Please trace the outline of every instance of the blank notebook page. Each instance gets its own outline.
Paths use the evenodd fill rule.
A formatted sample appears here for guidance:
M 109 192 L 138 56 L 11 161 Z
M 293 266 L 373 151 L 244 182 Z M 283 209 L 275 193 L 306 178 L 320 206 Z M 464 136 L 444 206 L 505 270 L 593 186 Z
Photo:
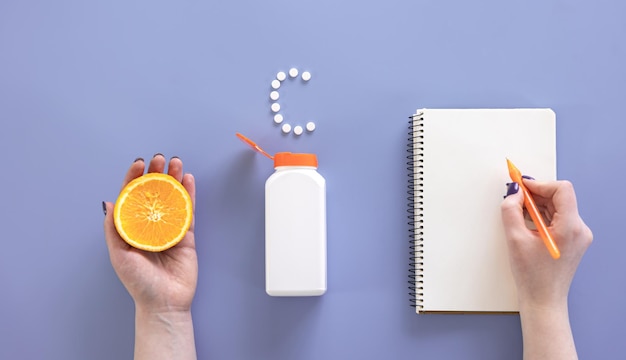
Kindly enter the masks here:
M 502 312 L 518 312 L 516 292 L 510 269 L 504 231 L 501 220 L 500 205 L 506 192 L 506 183 L 510 182 L 506 162 L 507 157 L 525 174 L 533 176 L 538 180 L 556 180 L 555 114 L 549 109 L 423 109 L 423 124 L 424 135 L 423 166 L 423 252 L 423 311 Z

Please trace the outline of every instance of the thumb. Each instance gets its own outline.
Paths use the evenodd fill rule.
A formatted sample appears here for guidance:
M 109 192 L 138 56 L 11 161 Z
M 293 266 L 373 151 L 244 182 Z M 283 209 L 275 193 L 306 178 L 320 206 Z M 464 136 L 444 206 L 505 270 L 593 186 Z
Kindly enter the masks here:
M 114 205 L 109 202 L 103 202 L 103 210 L 105 214 L 104 225 L 104 233 L 106 242 L 110 253 L 112 253 L 117 249 L 123 249 L 129 246 L 119 235 L 116 229 L 114 224 L 113 215 Z

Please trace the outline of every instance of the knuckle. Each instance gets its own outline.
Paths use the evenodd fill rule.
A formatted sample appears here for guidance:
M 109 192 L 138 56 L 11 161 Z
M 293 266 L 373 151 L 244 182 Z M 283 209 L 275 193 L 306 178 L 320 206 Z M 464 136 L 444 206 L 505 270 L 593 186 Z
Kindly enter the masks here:
M 593 234 L 589 227 L 580 219 L 571 229 L 572 235 L 573 238 L 583 242 L 587 247 L 592 243 L 593 239 Z
M 567 180 L 560 180 L 559 183 L 560 187 L 565 190 L 569 192 L 574 192 L 574 187 L 571 181 Z

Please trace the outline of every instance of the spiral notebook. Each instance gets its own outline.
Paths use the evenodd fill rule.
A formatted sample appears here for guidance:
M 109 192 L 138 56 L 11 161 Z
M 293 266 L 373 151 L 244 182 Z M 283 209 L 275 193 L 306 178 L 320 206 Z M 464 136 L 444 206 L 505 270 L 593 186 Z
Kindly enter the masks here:
M 518 311 L 516 291 L 509 264 L 506 242 L 499 208 L 509 179 L 505 158 L 511 159 L 523 173 L 540 180 L 556 180 L 556 146 L 555 113 L 549 109 L 420 109 L 410 118 L 408 154 L 409 182 L 410 268 L 411 302 L 418 313 L 513 313 Z

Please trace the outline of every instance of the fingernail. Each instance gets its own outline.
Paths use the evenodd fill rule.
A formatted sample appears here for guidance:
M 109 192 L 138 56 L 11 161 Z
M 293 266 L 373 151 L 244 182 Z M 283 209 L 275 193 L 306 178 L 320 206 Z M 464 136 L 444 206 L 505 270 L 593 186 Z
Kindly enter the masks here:
M 505 196 L 503 197 L 505 198 L 511 195 L 516 194 L 519 190 L 519 185 L 515 182 L 511 182 L 513 183 L 509 183 L 507 187 L 507 192 Z
M 180 159 L 180 157 L 178 156 L 172 156 L 170 160 L 175 159 Z
M 161 153 L 156 153 L 153 155 L 153 159 L 154 158 L 158 156 L 164 157 L 165 156 Z
M 522 178 L 530 180 L 535 180 L 535 178 L 527 175 L 522 175 Z
M 107 210 L 105 201 L 102 201 L 102 209 L 105 216 L 107 215 Z
M 136 162 L 140 161 L 144 162 L 144 159 L 140 157 L 137 158 L 133 161 Z

